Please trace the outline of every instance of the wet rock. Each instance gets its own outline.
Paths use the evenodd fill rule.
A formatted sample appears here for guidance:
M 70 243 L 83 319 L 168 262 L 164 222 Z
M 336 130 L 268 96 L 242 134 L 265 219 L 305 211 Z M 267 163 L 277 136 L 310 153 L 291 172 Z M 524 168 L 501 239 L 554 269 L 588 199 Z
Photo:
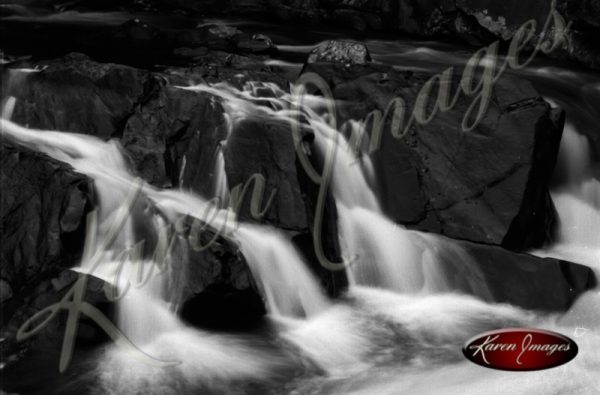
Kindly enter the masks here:
M 0 352 L 3 356 L 2 383 L 2 391 L 21 393 L 30 391 L 33 385 L 37 388 L 49 385 L 64 384 L 72 379 L 72 369 L 68 369 L 65 374 L 59 374 L 59 362 L 61 355 L 61 348 L 65 335 L 67 316 L 67 310 L 63 309 L 50 319 L 32 336 L 21 341 L 16 341 L 16 334 L 25 322 L 39 312 L 60 302 L 71 289 L 81 276 L 85 278 L 86 284 L 82 301 L 92 306 L 101 314 L 114 322 L 116 309 L 113 301 L 108 298 L 106 291 L 113 292 L 113 288 L 98 278 L 82 275 L 69 270 L 64 270 L 35 284 L 31 282 L 31 288 L 19 295 L 16 299 L 2 304 L 3 321 L 0 330 Z M 81 358 L 89 352 L 90 347 L 97 346 L 111 340 L 96 322 L 82 313 L 78 322 L 78 329 L 72 339 L 75 345 L 72 366 L 81 363 Z M 10 318 L 4 315 L 8 309 L 12 310 Z M 28 374 L 32 377 L 24 382 L 23 377 Z M 36 369 L 36 375 L 31 375 L 31 368 Z M 35 325 L 41 324 L 43 320 L 37 320 Z
M 0 279 L 0 302 L 4 303 L 4 302 L 8 300 L 13 296 L 12 289 L 9 283 L 3 279 Z
M 2 239 L 0 254 L 0 277 L 7 287 L 3 287 L 3 298 L 11 294 L 16 297 L 36 286 L 40 281 L 53 275 L 67 267 L 73 266 L 82 252 L 86 216 L 90 208 L 90 200 L 93 195 L 91 183 L 87 177 L 76 173 L 68 166 L 42 155 L 21 147 L 2 142 L 0 146 L 1 158 L 1 183 L 2 191 L 0 209 Z
M 487 300 L 499 303 L 507 303 L 527 309 L 547 311 L 565 311 L 571 306 L 578 296 L 596 286 L 597 280 L 592 270 L 586 266 L 553 258 L 540 258 L 526 254 L 519 254 L 497 247 L 465 242 L 461 242 L 462 247 L 472 256 L 477 263 L 477 267 L 480 278 L 473 281 L 482 281 L 489 292 Z M 464 277 L 470 277 L 467 272 Z
M 176 55 L 180 55 L 185 57 L 189 57 L 195 59 L 201 59 L 202 57 L 208 53 L 208 48 L 204 47 L 192 48 L 183 47 L 175 50 L 174 52 Z
M 306 62 L 307 64 L 316 63 L 333 63 L 342 64 L 346 66 L 359 65 L 364 65 L 369 63 L 371 59 L 368 49 L 364 44 L 354 42 L 342 41 L 335 41 L 331 40 L 321 44 L 312 50 L 308 57 Z
M 39 72 L 26 72 L 19 69 L 8 69 L 3 72 L 3 81 L 6 88 L 3 92 L 3 97 L 12 96 L 16 97 L 17 103 L 13 116 L 14 122 L 34 128 L 66 131 L 94 135 L 103 139 L 119 136 L 126 121 L 138 103 L 142 101 L 152 88 L 153 80 L 149 72 L 121 65 L 97 63 L 82 54 L 72 54 L 62 58 L 37 64 Z
M 115 38 L 124 40 L 135 41 L 161 40 L 162 32 L 158 29 L 138 19 L 131 19 L 120 26 L 114 36 Z
M 215 235 L 214 231 L 206 230 L 199 233 L 193 231 L 194 227 L 200 224 L 191 216 L 186 219 L 183 231 L 185 248 L 179 250 L 184 252 L 185 256 L 173 260 L 171 283 L 180 291 L 180 298 L 177 302 L 181 306 L 179 313 L 184 320 L 196 326 L 221 329 L 226 328 L 244 328 L 256 325 L 266 313 L 265 306 L 245 259 L 235 243 L 224 237 Z
M 263 300 L 253 289 L 239 290 L 226 285 L 211 285 L 202 292 L 191 297 L 182 304 L 180 315 L 185 321 L 195 326 L 211 329 L 224 330 L 248 330 L 259 325 L 266 313 Z
M 486 45 L 498 39 L 505 41 L 510 40 L 515 31 L 525 22 L 532 19 L 536 21 L 539 30 L 543 26 L 550 9 L 550 1 L 536 0 L 527 2 L 512 0 L 500 2 L 488 0 L 429 0 L 425 1 L 411 0 L 388 1 L 384 0 L 350 1 L 334 0 L 320 1 L 292 0 L 287 2 L 271 1 L 267 2 L 267 8 L 280 19 L 285 20 L 305 21 L 311 23 L 334 23 L 343 27 L 361 31 L 367 29 L 393 31 L 421 36 L 454 37 L 473 45 Z M 591 37 L 599 35 L 600 8 L 597 1 L 557 0 L 557 8 L 567 22 L 574 22 L 567 36 L 568 44 L 556 49 L 550 56 L 574 60 L 592 68 L 600 68 L 600 50 Z
M 265 187 L 262 201 L 260 206 L 262 211 L 272 194 L 273 198 L 263 218 L 259 220 L 287 229 L 307 229 L 306 209 L 298 181 L 296 166 L 296 155 L 290 126 L 285 122 L 262 118 L 258 115 L 253 118 L 244 119 L 233 130 L 224 150 L 226 172 L 230 189 L 238 185 L 245 185 L 255 174 L 264 177 Z M 250 208 L 251 194 L 253 183 L 250 187 L 243 201 L 240 212 L 240 218 L 247 219 L 256 219 L 251 215 Z
M 260 34 L 256 34 L 249 38 L 245 38 L 240 40 L 237 44 L 239 50 L 254 53 L 267 53 L 272 51 L 276 49 L 271 39 L 267 36 Z
M 384 129 L 381 142 L 372 156 L 382 193 L 382 205 L 387 215 L 400 223 L 416 229 L 440 233 L 453 238 L 504 246 L 515 249 L 524 249 L 539 245 L 551 237 L 555 212 L 548 196 L 548 183 L 554 167 L 564 120 L 562 112 L 553 111 L 526 82 L 504 77 L 496 84 L 494 97 L 479 125 L 469 133 L 461 130 L 462 119 L 470 102 L 464 96 L 450 111 L 436 115 L 429 124 L 412 126 L 402 139 L 391 136 L 389 119 Z M 371 110 L 377 109 L 383 112 L 394 97 L 402 97 L 408 105 L 406 120 L 410 114 L 417 94 L 430 76 L 409 72 L 401 72 L 382 66 L 355 67 L 350 70 L 340 66 L 322 63 L 309 65 L 307 70 L 319 73 L 331 86 L 334 97 L 346 104 L 338 107 L 338 122 L 350 119 L 365 119 Z
M 212 95 L 190 91 L 170 86 L 163 86 L 152 99 L 137 108 L 125 125 L 122 140 L 123 145 L 132 157 L 137 173 L 153 184 L 163 186 L 177 186 L 192 190 L 208 197 L 212 196 L 210 175 L 216 150 L 226 135 L 225 120 L 223 116 L 224 110 Z
M 240 30 L 235 27 L 222 24 L 203 24 L 193 29 L 185 30 L 175 36 L 176 41 L 189 45 L 192 44 L 195 46 L 206 46 L 214 50 L 225 50 L 234 49 L 237 41 L 240 40 L 243 34 Z
M 368 25 L 363 14 L 357 11 L 353 10 L 347 10 L 342 9 L 333 11 L 332 17 L 334 21 L 341 25 L 350 27 L 351 29 L 359 31 L 363 31 L 367 29 Z
M 581 24 L 587 24 L 596 27 L 600 27 L 600 3 L 596 0 L 566 0 L 563 6 L 568 17 L 577 21 Z
M 234 0 L 149 0 L 150 4 L 162 10 L 180 10 L 192 13 L 205 13 L 210 12 L 214 14 L 221 14 L 232 10 L 230 9 L 238 3 Z

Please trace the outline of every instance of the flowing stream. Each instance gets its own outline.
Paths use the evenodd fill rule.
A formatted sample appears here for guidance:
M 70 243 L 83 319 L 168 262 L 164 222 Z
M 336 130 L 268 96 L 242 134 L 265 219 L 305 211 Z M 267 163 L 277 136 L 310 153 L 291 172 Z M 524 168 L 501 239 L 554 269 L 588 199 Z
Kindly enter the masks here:
M 3 136 L 68 164 L 93 179 L 98 199 L 98 239 L 94 249 L 101 249 L 117 209 L 138 184 L 141 196 L 132 207 L 130 216 L 110 249 L 98 251 L 104 259 L 92 273 L 115 284 L 125 294 L 118 302 L 118 327 L 145 353 L 157 359 L 176 362 L 174 366 L 158 367 L 133 359 L 131 354 L 113 344 L 104 348 L 85 377 L 99 393 L 156 394 L 202 393 L 388 394 L 577 393 L 600 393 L 600 358 L 597 351 L 600 346 L 600 296 L 597 289 L 582 296 L 567 313 L 544 315 L 511 306 L 484 302 L 487 291 L 484 282 L 470 284 L 475 297 L 454 292 L 441 268 L 450 260 L 459 261 L 469 272 L 477 269 L 472 257 L 450 240 L 405 229 L 385 217 L 379 205 L 374 170 L 367 154 L 351 152 L 343 130 L 360 130 L 361 125 L 351 122 L 334 130 L 320 109 L 327 103 L 313 95 L 299 110 L 315 135 L 317 147 L 324 152 L 333 144 L 336 151 L 332 189 L 339 215 L 339 240 L 343 256 L 353 259 L 347 273 L 352 285 L 340 299 L 330 300 L 286 234 L 269 226 L 239 222 L 231 207 L 222 149 L 216 152 L 211 173 L 214 197 L 220 198 L 220 206 L 205 197 L 178 190 L 162 190 L 138 181 L 127 163 L 119 143 L 71 133 L 27 129 L 10 121 L 11 108 L 20 104 L 9 100 L 3 109 L 2 132 Z M 132 250 L 142 237 L 135 230 L 143 226 L 156 236 L 183 215 L 194 216 L 211 210 L 213 228 L 228 228 L 227 235 L 238 243 L 268 308 L 268 328 L 259 333 L 228 334 L 191 328 L 177 318 L 177 275 L 171 271 L 171 255 L 132 259 L 119 267 L 119 252 Z M 545 69 L 532 67 L 523 72 L 547 97 L 567 110 L 567 123 L 561 145 L 558 168 L 564 177 L 556 183 L 552 195 L 560 220 L 557 242 L 535 254 L 555 256 L 587 264 L 600 274 L 600 183 L 592 172 L 599 155 L 593 156 L 593 147 L 570 118 L 585 115 L 596 128 L 600 121 L 597 113 L 586 113 L 560 94 L 578 95 L 577 86 L 566 87 Z M 580 355 L 571 363 L 551 370 L 519 374 L 483 369 L 465 360 L 459 349 L 472 334 L 505 326 L 527 326 L 558 330 L 578 342 Z M 250 116 L 289 122 L 298 114 L 291 110 L 291 95 L 274 84 L 250 83 L 240 90 L 224 83 L 179 88 L 213 94 L 221 99 L 233 134 L 239 122 Z M 369 41 L 375 60 L 431 70 L 449 62 L 463 63 L 467 57 L 416 45 L 411 48 L 393 42 Z M 288 45 L 280 49 L 304 53 L 311 47 Z M 140 269 L 149 279 L 143 286 L 135 286 Z M 402 49 L 401 55 L 391 56 L 392 50 Z M 148 215 L 147 206 L 154 207 L 154 214 Z M 86 271 L 86 261 L 77 270 Z

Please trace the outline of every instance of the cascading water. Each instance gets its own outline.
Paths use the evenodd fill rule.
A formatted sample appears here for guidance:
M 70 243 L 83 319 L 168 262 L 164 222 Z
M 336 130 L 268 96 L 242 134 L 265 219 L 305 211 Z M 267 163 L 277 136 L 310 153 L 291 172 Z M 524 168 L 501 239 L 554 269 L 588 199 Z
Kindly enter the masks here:
M 229 198 L 230 196 L 225 169 L 225 165 L 224 156 L 220 145 L 217 150 L 216 157 L 214 162 L 213 177 L 213 196 L 219 198 L 221 203 L 221 207 L 228 207 L 229 203 Z
M 593 268 L 596 272 L 600 273 L 600 212 L 600 181 L 591 175 L 592 160 L 590 144 L 585 136 L 578 133 L 574 125 L 567 120 L 564 130 L 558 158 L 557 171 L 561 179 L 559 183 L 551 193 L 558 215 L 559 224 L 557 234 L 557 240 L 550 247 L 535 253 L 541 256 L 552 256 L 585 264 Z
M 541 315 L 506 305 L 489 304 L 470 296 L 454 294 L 444 270 L 445 259 L 460 263 L 468 272 L 471 258 L 450 240 L 410 231 L 396 225 L 382 215 L 373 186 L 376 182 L 368 156 L 351 152 L 352 142 L 330 126 L 319 110 L 323 99 L 312 96 L 301 109 L 316 137 L 316 144 L 325 150 L 328 144 L 337 144 L 332 188 L 338 210 L 341 245 L 345 256 L 356 258 L 349 271 L 355 282 L 346 295 L 334 302 L 327 299 L 295 249 L 281 232 L 267 227 L 237 223 L 235 213 L 191 194 L 141 185 L 141 193 L 160 212 L 148 226 L 155 232 L 181 215 L 213 212 L 213 227 L 227 229 L 226 234 L 237 241 L 266 300 L 273 330 L 266 334 L 222 335 L 186 327 L 174 314 L 169 303 L 168 284 L 173 278 L 167 269 L 140 288 L 131 287 L 119 303 L 119 326 L 148 356 L 181 363 L 161 369 L 134 361 L 129 353 L 115 346 L 107 348 L 98 359 L 92 373 L 97 393 L 168 394 L 208 392 L 227 393 L 419 394 L 546 393 L 599 393 L 597 349 L 599 345 L 598 291 L 586 293 L 565 315 Z M 134 182 L 117 143 L 69 133 L 30 131 L 3 119 L 2 134 L 73 166 L 76 170 L 93 177 L 99 199 L 98 246 L 117 210 Z M 527 326 L 553 329 L 574 338 L 580 346 L 580 355 L 568 365 L 546 371 L 518 374 L 483 369 L 464 360 L 459 350 L 466 339 L 475 333 L 506 326 Z M 584 244 L 593 248 L 570 259 L 594 265 L 588 258 L 597 256 L 594 226 L 599 211 L 597 181 L 588 175 L 585 151 L 590 149 L 588 142 L 567 125 L 560 154 L 570 163 L 572 182 L 552 192 L 562 226 L 557 244 L 544 251 L 549 254 L 581 253 Z M 275 85 L 254 83 L 240 91 L 225 84 L 184 88 L 208 92 L 221 98 L 234 133 L 236 123 L 250 115 L 276 118 L 288 122 L 295 117 L 290 110 L 291 97 Z M 118 251 L 131 250 L 137 241 L 133 224 L 128 222 L 95 274 L 110 280 L 118 270 Z M 220 149 L 215 153 L 213 194 L 223 199 L 228 195 L 224 159 Z M 121 278 L 135 285 L 137 269 L 157 262 L 128 262 Z M 476 295 L 485 295 L 485 284 L 472 284 Z M 272 386 L 251 391 L 253 384 L 267 380 Z M 145 215 L 140 211 L 131 221 L 141 220 Z
M 347 272 L 351 284 L 377 286 L 404 292 L 426 292 L 449 291 L 442 268 L 444 264 L 443 257 L 447 251 L 447 244 L 437 237 L 409 231 L 385 217 L 381 209 L 373 187 L 374 179 L 373 164 L 363 148 L 368 146 L 368 137 L 364 135 L 364 126 L 358 122 L 349 119 L 340 129 L 349 129 L 349 140 L 343 134 L 329 125 L 328 116 L 321 111 L 327 105 L 327 99 L 312 95 L 304 95 L 299 111 L 315 135 L 316 144 L 323 155 L 332 149 L 336 155 L 333 163 L 332 188 L 338 213 L 339 238 L 343 256 L 353 261 Z M 292 109 L 293 97 L 273 83 L 250 83 L 246 84 L 241 91 L 223 82 L 214 86 L 200 85 L 183 89 L 211 93 L 221 97 L 233 128 L 241 120 L 251 116 L 265 116 L 288 122 L 298 122 L 297 114 Z M 465 252 L 461 256 L 463 266 L 473 272 L 477 271 L 476 265 Z M 473 290 L 477 290 L 479 296 L 486 297 L 487 293 L 483 284 L 473 284 Z M 354 142 L 358 149 L 351 148 L 350 141 Z M 459 250 L 459 246 L 453 246 L 453 250 Z
M 275 315 L 290 316 L 309 316 L 325 309 L 328 303 L 317 282 L 289 241 L 276 230 L 265 226 L 242 224 L 235 224 L 235 215 L 229 210 L 215 206 L 199 197 L 179 191 L 159 190 L 135 180 L 129 171 L 118 144 L 113 141 L 105 142 L 93 137 L 69 133 L 32 130 L 21 127 L 3 118 L 1 127 L 3 136 L 69 164 L 77 171 L 90 176 L 94 181 L 98 202 L 99 219 L 97 244 L 85 248 L 99 249 L 110 230 L 110 225 L 131 189 L 140 188 L 142 197 L 154 202 L 155 206 L 174 224 L 177 216 L 204 213 L 212 210 L 215 214 L 211 223 L 216 228 L 231 232 L 231 236 L 237 239 L 259 286 L 263 290 L 270 312 Z M 277 356 L 270 362 L 258 352 L 248 353 L 246 342 L 236 338 L 220 337 L 189 329 L 175 317 L 167 300 L 176 299 L 176 295 L 166 295 L 170 254 L 158 257 L 162 262 L 146 261 L 133 254 L 134 260 L 120 254 L 133 250 L 137 241 L 133 231 L 135 221 L 147 222 L 146 217 L 139 207 L 138 201 L 130 207 L 131 211 L 110 250 L 96 251 L 102 255 L 100 265 L 89 268 L 84 261 L 76 270 L 99 277 L 116 286 L 119 294 L 117 315 L 118 327 L 139 349 L 154 358 L 181 364 L 174 374 L 192 382 L 214 375 L 221 379 L 234 377 L 238 379 L 248 376 L 270 376 L 278 363 Z M 167 371 L 163 371 L 153 380 L 144 377 L 158 374 L 153 366 L 135 365 L 138 374 L 131 378 L 123 376 L 120 370 L 131 362 L 132 355 L 114 346 L 108 350 L 100 363 L 113 368 L 101 371 L 101 381 L 112 391 L 132 391 L 142 381 L 148 382 L 166 378 Z M 149 225 L 154 226 L 153 233 L 159 234 L 165 225 L 158 214 Z M 223 364 L 218 366 L 199 361 L 207 355 Z M 8 117 L 14 102 L 10 102 L 3 114 Z M 177 377 L 168 379 L 171 386 Z M 140 283 L 139 273 L 146 279 Z M 155 266 L 161 267 L 152 275 Z M 138 391 L 145 392 L 143 384 Z M 245 353 L 248 358 L 240 358 Z

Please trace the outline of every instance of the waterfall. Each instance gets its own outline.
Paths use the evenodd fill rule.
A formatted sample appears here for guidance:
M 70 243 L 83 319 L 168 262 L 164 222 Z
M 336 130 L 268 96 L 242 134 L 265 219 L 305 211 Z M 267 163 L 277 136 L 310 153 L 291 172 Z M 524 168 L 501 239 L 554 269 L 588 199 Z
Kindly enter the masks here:
M 428 293 L 453 291 L 443 268 L 449 263 L 444 259 L 445 255 L 458 252 L 464 270 L 468 268 L 477 278 L 478 274 L 477 265 L 471 257 L 458 246 L 447 243 L 440 237 L 407 230 L 404 226 L 395 223 L 385 216 L 378 201 L 373 184 L 376 183 L 372 161 L 367 153 L 368 141 L 364 125 L 353 120 L 347 121 L 340 129 L 348 128 L 350 137 L 346 138 L 344 134 L 330 126 L 326 115 L 319 115 L 316 108 L 305 106 L 303 110 L 316 137 L 314 141 L 324 156 L 333 146 L 335 154 L 332 179 L 332 189 L 338 214 L 339 241 L 342 251 L 342 255 L 353 260 L 347 272 L 351 286 L 365 285 L 393 290 L 400 292 L 423 292 Z M 471 284 L 472 289 L 481 297 L 488 297 L 489 293 L 483 283 Z M 322 105 L 322 99 L 313 98 L 307 102 Z
M 330 126 L 328 115 L 320 111 L 327 106 L 327 99 L 307 93 L 299 107 L 300 116 L 315 134 L 315 144 L 323 156 L 333 147 L 335 154 L 331 186 L 338 214 L 338 234 L 342 255 L 351 259 L 352 263 L 347 271 L 351 285 L 365 285 L 381 287 L 401 292 L 446 292 L 451 290 L 443 266 L 448 264 L 444 259 L 449 249 L 456 251 L 461 250 L 459 246 L 446 244 L 441 237 L 411 231 L 387 218 L 382 211 L 375 190 L 376 183 L 373 164 L 367 153 L 368 141 L 363 124 L 350 119 L 337 130 Z M 220 97 L 233 128 L 239 121 L 252 116 L 278 119 L 287 122 L 298 122 L 298 114 L 291 110 L 294 98 L 273 83 L 248 82 L 241 90 L 223 82 L 210 86 L 205 84 L 180 88 L 200 92 L 206 92 Z M 477 265 L 469 255 L 463 251 L 459 254 L 464 267 L 477 275 Z M 472 284 L 482 298 L 489 295 L 482 284 Z
M 226 207 L 229 205 L 229 201 L 230 195 L 227 178 L 225 170 L 225 162 L 221 144 L 217 149 L 217 152 L 215 157 L 213 173 L 213 181 L 212 196 L 219 198 L 222 207 Z
M 211 225 L 216 229 L 220 229 L 238 241 L 256 279 L 262 288 L 272 313 L 308 315 L 316 313 L 327 304 L 316 279 L 308 270 L 298 252 L 292 247 L 291 242 L 278 231 L 267 226 L 237 224 L 235 214 L 228 209 L 223 209 L 200 197 L 182 191 L 160 190 L 146 184 L 141 184 L 141 194 L 155 204 L 173 224 L 179 215 L 195 215 L 213 212 L 205 218 L 211 218 Z M 98 198 L 100 218 L 99 232 L 100 238 L 108 231 L 107 227 L 135 181 L 127 166 L 119 145 L 114 141 L 104 142 L 94 137 L 69 133 L 31 130 L 2 119 L 2 134 L 24 145 L 43 152 L 56 159 L 69 164 L 76 170 L 93 178 Z M 116 271 L 114 259 L 119 249 L 131 250 L 136 242 L 131 230 L 135 220 L 140 220 L 133 211 L 119 236 L 115 251 L 105 251 L 106 258 L 96 274 L 107 279 Z M 142 291 L 151 299 L 161 299 L 165 283 L 158 280 Z M 129 304 L 130 298 L 125 297 L 120 307 L 122 316 L 124 321 L 138 313 L 127 309 L 135 310 L 138 303 Z M 161 229 L 154 229 L 155 234 Z
M 328 303 L 319 285 L 302 260 L 299 254 L 281 234 L 273 229 L 246 224 L 241 224 L 236 234 L 241 244 L 241 249 L 249 264 L 252 272 L 267 299 L 268 308 L 271 313 L 278 315 L 291 317 L 314 316 L 328 307 Z
M 600 182 L 590 174 L 592 160 L 590 143 L 584 135 L 579 134 L 575 126 L 567 121 L 565 125 L 559 152 L 557 167 L 557 173 L 564 179 L 551 193 L 558 215 L 559 223 L 556 242 L 547 248 L 534 253 L 541 256 L 552 256 L 589 265 L 600 275 Z

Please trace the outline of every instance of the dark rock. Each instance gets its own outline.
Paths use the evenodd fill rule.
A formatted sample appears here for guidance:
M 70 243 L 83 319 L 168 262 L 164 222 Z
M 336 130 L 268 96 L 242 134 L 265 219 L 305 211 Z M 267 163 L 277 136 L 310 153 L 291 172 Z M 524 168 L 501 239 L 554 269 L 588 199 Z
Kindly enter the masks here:
M 321 1 L 291 0 L 286 2 L 270 1 L 266 3 L 268 9 L 281 20 L 311 23 L 333 23 L 343 27 L 361 31 L 366 29 L 394 31 L 420 36 L 453 37 L 474 45 L 486 45 L 498 39 L 505 41 L 510 40 L 515 31 L 525 22 L 532 19 L 538 23 L 538 32 L 544 24 L 550 9 L 550 1 L 544 0 L 523 1 L 513 0 L 499 2 L 490 0 L 399 0 L 395 1 L 381 0 L 352 1 L 332 0 Z M 555 50 L 550 56 L 571 59 L 592 68 L 600 68 L 600 49 L 593 38 L 599 34 L 600 8 L 596 0 L 557 0 L 557 8 L 567 22 L 573 22 L 571 30 L 566 36 L 569 44 Z
M 321 282 L 321 286 L 326 290 L 328 295 L 334 298 L 338 297 L 348 287 L 348 280 L 345 270 L 333 271 L 326 268 L 320 263 L 315 253 L 313 238 L 312 233 L 300 233 L 292 237 L 292 241 L 307 263 L 309 267 L 314 274 Z M 323 231 L 321 236 L 324 238 L 323 243 L 325 256 L 332 262 L 341 262 L 337 234 L 336 218 L 337 212 L 332 197 L 328 197 L 324 219 Z
M 579 295 L 594 288 L 597 283 L 596 277 L 591 269 L 585 266 L 553 258 L 540 258 L 526 254 L 519 254 L 497 247 L 465 242 L 461 242 L 462 247 L 475 259 L 480 279 L 484 282 L 489 293 L 488 300 L 500 303 L 509 303 L 527 309 L 547 311 L 565 311 L 570 307 Z M 470 274 L 463 273 L 467 278 Z
M 237 28 L 225 25 L 220 24 L 214 25 L 204 26 L 207 41 L 214 46 L 224 46 L 228 43 L 233 42 L 241 33 Z
M 6 301 L 12 298 L 13 294 L 12 289 L 10 285 L 6 280 L 0 279 L 0 302 L 4 303 Z
M 368 27 L 367 21 L 365 20 L 365 16 L 360 12 L 355 10 L 339 9 L 334 11 L 333 10 L 332 18 L 334 21 L 341 25 L 350 27 L 351 29 L 359 31 L 365 31 Z
M 180 299 L 175 302 L 181 305 L 180 314 L 183 319 L 194 325 L 212 328 L 242 329 L 256 325 L 266 313 L 265 306 L 245 259 L 235 243 L 206 229 L 198 233 L 193 230 L 195 226 L 203 226 L 192 217 L 187 217 L 181 233 L 185 240 L 180 240 L 177 250 L 183 252 L 184 256 L 173 259 L 172 275 L 171 279 L 173 286 L 179 291 Z M 198 247 L 209 246 L 202 250 Z
M 507 1 L 501 2 L 473 0 L 456 0 L 456 6 L 468 15 L 475 17 L 479 24 L 494 35 L 505 40 L 509 40 L 517 29 L 524 23 L 531 19 L 535 19 L 538 25 L 541 29 L 550 10 L 550 2 L 546 1 Z
M 259 324 L 266 313 L 263 301 L 259 295 L 253 290 L 248 289 L 244 290 L 238 290 L 225 285 L 211 285 L 202 292 L 190 298 L 183 304 L 180 314 L 185 321 L 195 326 L 220 330 L 245 330 L 253 328 Z
M 125 124 L 122 140 L 123 145 L 131 155 L 138 174 L 153 184 L 163 186 L 178 186 L 195 191 L 206 197 L 211 197 L 211 181 L 210 172 L 213 166 L 215 153 L 220 143 L 226 136 L 225 120 L 223 116 L 224 110 L 213 96 L 209 94 L 189 91 L 170 86 L 161 88 L 153 98 L 137 108 Z
M 187 44 L 192 44 L 196 46 L 201 45 L 206 46 L 214 50 L 225 50 L 234 49 L 237 41 L 241 39 L 243 34 L 240 30 L 234 27 L 223 24 L 206 24 L 198 26 L 196 29 L 190 30 L 186 30 L 176 36 L 176 40 Z
M 0 213 L 2 238 L 0 260 L 0 277 L 7 287 L 3 287 L 3 306 L 6 297 L 12 296 L 16 298 L 29 291 L 41 281 L 55 275 L 60 271 L 76 264 L 82 252 L 85 220 L 93 194 L 90 180 L 85 176 L 75 173 L 70 167 L 27 149 L 2 142 L 0 146 L 1 158 L 1 196 Z M 3 320 L 9 319 L 11 314 L 3 315 Z
M 382 142 L 373 156 L 382 192 L 382 205 L 387 215 L 399 222 L 416 229 L 438 232 L 450 237 L 522 249 L 538 246 L 551 235 L 554 210 L 548 198 L 548 186 L 556 158 L 562 129 L 563 115 L 552 111 L 528 83 L 505 77 L 496 83 L 494 96 L 480 124 L 470 132 L 461 132 L 462 119 L 470 102 L 462 97 L 451 111 L 439 114 L 428 124 L 413 126 L 401 140 L 390 136 L 389 121 L 384 129 Z M 334 97 L 346 104 L 338 108 L 338 115 L 342 120 L 365 119 L 370 110 L 377 109 L 383 112 L 393 98 L 402 97 L 408 105 L 406 120 L 410 114 L 417 93 L 430 76 L 406 72 L 401 72 L 382 66 L 362 66 L 349 69 L 329 64 L 312 64 L 306 70 L 318 72 L 331 86 Z
M 208 49 L 207 47 L 203 47 L 193 48 L 182 47 L 175 50 L 174 52 L 176 55 L 180 55 L 186 57 L 190 57 L 195 59 L 199 59 L 208 53 Z
M 272 51 L 276 48 L 270 38 L 264 35 L 260 34 L 256 34 L 249 38 L 244 38 L 237 42 L 237 48 L 243 51 L 253 53 L 267 53 Z
M 20 341 L 16 341 L 16 334 L 23 324 L 37 313 L 60 302 L 80 278 L 85 278 L 86 285 L 82 301 L 94 307 L 109 320 L 114 320 L 116 309 L 114 304 L 107 296 L 107 292 L 114 292 L 113 288 L 101 280 L 94 277 L 79 274 L 70 270 L 63 270 L 30 287 L 26 292 L 20 294 L 17 299 L 2 305 L 3 321 L 6 309 L 12 309 L 10 320 L 3 322 L 0 331 L 0 352 L 3 358 L 2 381 L 2 390 L 11 393 L 28 393 L 33 388 L 42 388 L 65 379 L 63 385 L 74 379 L 71 375 L 76 369 L 69 369 L 63 374 L 59 374 L 59 363 L 68 314 L 66 309 L 61 310 L 31 337 Z M 88 316 L 81 314 L 74 340 L 75 344 L 72 365 L 78 365 L 91 347 L 100 345 L 110 340 L 109 336 Z M 28 372 L 31 377 L 27 380 L 22 379 Z M 39 325 L 44 319 L 39 319 L 33 326 Z M 36 375 L 31 375 L 31 369 L 35 369 Z M 34 327 L 28 327 L 30 331 Z
M 205 13 L 209 12 L 218 14 L 229 11 L 232 6 L 236 4 L 236 0 L 149 0 L 150 4 L 160 9 L 164 9 L 171 10 L 176 9 L 196 13 Z
M 42 71 L 30 73 L 23 72 L 16 69 L 8 69 L 3 74 L 3 82 L 6 88 L 3 92 L 3 97 L 12 96 L 16 97 L 17 103 L 13 116 L 14 122 L 34 128 L 57 130 L 94 135 L 103 139 L 121 135 L 124 124 L 138 103 L 142 102 L 152 88 L 153 81 L 150 73 L 141 70 L 119 65 L 98 63 L 81 54 L 72 54 L 64 58 L 42 63 Z
M 153 41 L 160 40 L 162 35 L 161 31 L 153 26 L 146 23 L 138 19 L 131 19 L 120 26 L 113 37 L 121 40 L 136 41 Z
M 15 122 L 37 128 L 89 134 L 105 140 L 114 137 L 120 137 L 122 144 L 131 158 L 137 174 L 149 182 L 160 186 L 179 185 L 204 194 L 210 192 L 210 180 L 203 171 L 211 166 L 216 147 L 225 136 L 223 109 L 211 95 L 192 92 L 166 85 L 163 77 L 144 71 L 124 66 L 94 62 L 81 55 L 70 55 L 65 58 L 46 62 L 47 67 L 42 71 L 35 73 L 26 73 L 10 69 L 5 72 L 6 96 L 15 96 L 17 100 L 13 117 Z
M 295 160 L 296 154 L 291 129 L 287 123 L 275 120 L 262 118 L 258 115 L 242 120 L 233 130 L 224 150 L 226 172 L 230 189 L 238 185 L 246 183 L 253 175 L 258 174 L 262 175 L 266 183 L 262 202 L 260 207 L 263 208 L 271 195 L 275 194 L 272 202 L 262 221 L 287 229 L 300 230 L 307 228 L 306 210 L 299 186 Z M 250 190 L 244 200 L 240 212 L 240 219 L 252 219 L 250 212 Z
M 600 27 L 600 3 L 596 0 L 567 0 L 561 3 L 561 8 L 565 9 L 567 17 L 580 23 L 590 25 L 596 27 Z

